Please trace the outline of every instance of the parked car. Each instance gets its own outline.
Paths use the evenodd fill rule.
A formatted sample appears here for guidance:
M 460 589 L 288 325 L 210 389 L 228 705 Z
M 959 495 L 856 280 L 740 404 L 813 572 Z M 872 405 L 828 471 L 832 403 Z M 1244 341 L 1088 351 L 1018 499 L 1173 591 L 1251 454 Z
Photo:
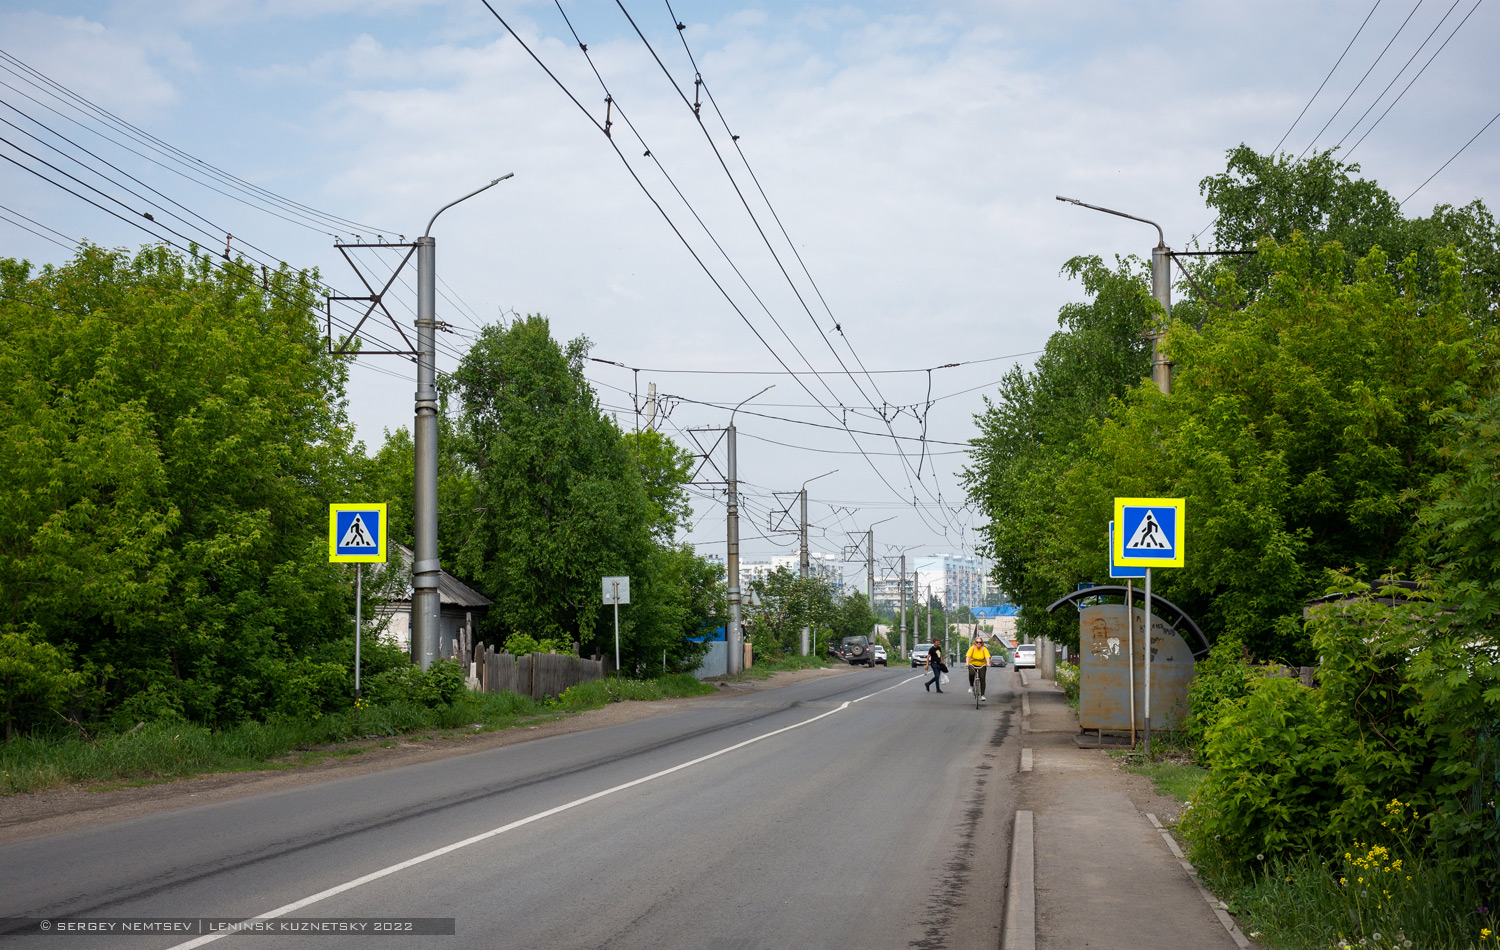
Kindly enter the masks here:
M 852 665 L 865 665 L 873 668 L 875 661 L 873 649 L 867 636 L 861 635 L 842 638 L 841 647 L 844 658 Z
M 1020 644 L 1014 650 L 1014 663 L 1016 668 L 1036 668 L 1037 662 L 1037 649 L 1035 644 Z
M 927 659 L 927 655 L 932 645 L 930 642 L 915 643 L 910 657 L 911 667 L 921 667 L 925 666 Z
M 874 663 L 888 666 L 888 660 L 886 648 L 883 645 L 877 644 L 871 647 L 874 657 Z

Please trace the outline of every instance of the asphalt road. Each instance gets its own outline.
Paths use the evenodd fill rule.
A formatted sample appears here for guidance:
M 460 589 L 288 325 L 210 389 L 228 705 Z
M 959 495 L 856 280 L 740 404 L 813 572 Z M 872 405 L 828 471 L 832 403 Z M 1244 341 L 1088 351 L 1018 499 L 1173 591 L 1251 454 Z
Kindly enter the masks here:
M 443 936 L 231 935 L 211 940 L 157 934 L 0 937 L 33 948 L 293 947 L 314 950 L 363 946 L 458 948 L 682 948 L 686 950 L 915 947 L 998 948 L 1020 733 L 1012 670 L 991 670 L 990 703 L 976 711 L 958 680 L 943 697 L 923 691 L 918 670 L 897 666 L 713 699 L 653 718 L 352 778 L 184 810 L 0 847 L 0 916 L 59 920 L 249 918 L 265 915 L 277 922 L 338 918 L 452 918 L 455 934 Z

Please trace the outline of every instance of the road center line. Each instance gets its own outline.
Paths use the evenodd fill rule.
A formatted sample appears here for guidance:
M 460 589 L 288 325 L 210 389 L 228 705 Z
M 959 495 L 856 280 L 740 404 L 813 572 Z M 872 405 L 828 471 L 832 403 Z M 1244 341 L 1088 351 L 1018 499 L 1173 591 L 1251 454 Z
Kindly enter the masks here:
M 925 674 L 910 677 L 901 681 L 894 685 L 863 696 L 851 701 L 853 703 L 857 703 L 897 688 L 911 682 L 924 678 Z
M 842 704 L 836 708 L 791 725 L 752 738 L 655 773 L 574 800 L 439 848 L 335 886 L 249 919 L 254 920 L 272 920 L 345 892 L 513 830 L 617 793 L 661 778 L 823 719 L 849 708 L 852 704 L 895 688 L 911 680 L 906 680 L 893 686 Z M 168 950 L 190 950 L 233 934 L 228 931 L 201 936 L 174 946 Z

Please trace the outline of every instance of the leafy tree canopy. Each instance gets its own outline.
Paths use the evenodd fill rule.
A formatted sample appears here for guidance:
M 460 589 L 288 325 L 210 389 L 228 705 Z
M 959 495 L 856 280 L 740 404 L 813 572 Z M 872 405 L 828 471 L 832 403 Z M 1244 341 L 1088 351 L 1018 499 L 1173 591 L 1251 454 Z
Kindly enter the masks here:
M 151 247 L 134 256 L 86 246 L 68 265 L 34 272 L 22 261 L 0 261 L 0 449 L 7 459 L 0 480 L 0 621 L 58 648 L 99 679 L 110 704 L 153 690 L 194 719 L 230 721 L 275 710 L 288 681 L 287 666 L 342 633 L 351 595 L 339 572 L 325 561 L 326 504 L 343 496 L 356 457 L 343 407 L 344 365 L 325 354 L 314 317 L 320 302 L 312 276 L 284 268 L 265 277 L 246 266 Z

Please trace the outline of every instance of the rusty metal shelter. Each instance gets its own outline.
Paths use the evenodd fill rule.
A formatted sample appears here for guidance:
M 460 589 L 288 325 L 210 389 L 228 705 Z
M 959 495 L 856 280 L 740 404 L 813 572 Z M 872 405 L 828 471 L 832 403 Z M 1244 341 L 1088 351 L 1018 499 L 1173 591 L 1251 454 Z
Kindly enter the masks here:
M 1146 637 L 1142 590 L 1119 585 L 1101 585 L 1072 592 L 1047 607 L 1049 613 L 1068 603 L 1079 609 L 1080 637 L 1080 690 L 1079 719 L 1082 730 L 1132 732 L 1144 726 Z M 1187 688 L 1194 675 L 1196 659 L 1208 654 L 1211 645 L 1197 624 L 1184 610 L 1169 601 L 1153 596 L 1150 640 L 1152 729 L 1179 729 L 1188 710 Z M 1129 610 L 1124 602 L 1128 595 L 1132 599 Z

